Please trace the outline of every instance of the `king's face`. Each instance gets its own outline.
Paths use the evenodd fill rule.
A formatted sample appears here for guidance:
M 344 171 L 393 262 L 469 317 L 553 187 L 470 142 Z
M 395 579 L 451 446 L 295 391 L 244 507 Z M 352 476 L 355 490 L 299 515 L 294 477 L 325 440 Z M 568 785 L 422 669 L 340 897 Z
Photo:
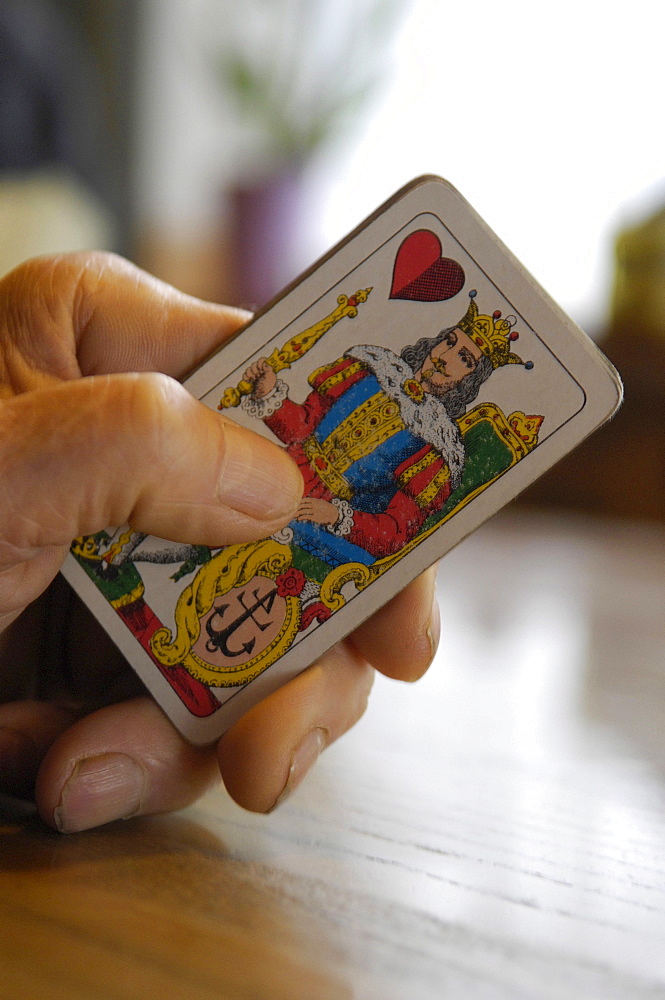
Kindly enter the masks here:
M 475 369 L 482 355 L 480 348 L 472 341 L 468 335 L 458 328 L 454 328 L 447 333 L 445 338 L 434 347 L 415 376 L 427 391 L 440 395 L 459 383 L 462 379 Z

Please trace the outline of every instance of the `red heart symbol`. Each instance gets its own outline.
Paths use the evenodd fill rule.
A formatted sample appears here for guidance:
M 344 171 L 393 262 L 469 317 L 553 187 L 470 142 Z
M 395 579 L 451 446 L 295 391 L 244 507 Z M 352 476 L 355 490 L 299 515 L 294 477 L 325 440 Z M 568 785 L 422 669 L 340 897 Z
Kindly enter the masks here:
M 423 229 L 414 232 L 405 238 L 396 254 L 390 298 L 423 301 L 443 301 L 451 298 L 459 292 L 464 285 L 465 275 L 461 265 L 453 259 L 442 256 L 442 249 L 440 241 L 434 233 L 428 230 Z

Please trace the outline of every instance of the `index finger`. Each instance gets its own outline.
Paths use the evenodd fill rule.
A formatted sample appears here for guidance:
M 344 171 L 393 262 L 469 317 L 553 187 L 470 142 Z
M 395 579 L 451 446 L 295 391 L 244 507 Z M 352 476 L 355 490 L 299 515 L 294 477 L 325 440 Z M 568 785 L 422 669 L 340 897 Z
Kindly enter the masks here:
M 2 279 L 3 313 L 0 324 L 9 328 L 13 339 L 20 338 L 19 349 L 38 371 L 65 378 L 128 371 L 157 371 L 180 379 L 245 325 L 250 315 L 238 309 L 205 302 L 180 292 L 112 253 L 87 252 L 36 258 L 21 265 Z

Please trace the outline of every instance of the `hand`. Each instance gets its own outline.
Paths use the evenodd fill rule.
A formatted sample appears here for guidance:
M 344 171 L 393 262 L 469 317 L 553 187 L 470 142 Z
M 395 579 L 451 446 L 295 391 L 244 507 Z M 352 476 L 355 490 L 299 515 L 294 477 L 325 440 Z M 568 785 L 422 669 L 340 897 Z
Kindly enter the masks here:
M 3 486 L 0 508 L 0 792 L 33 796 L 44 821 L 65 831 L 84 829 L 118 817 L 182 808 L 222 777 L 232 797 L 247 808 L 266 812 L 300 780 L 320 749 L 348 729 L 363 712 L 375 666 L 390 676 L 414 679 L 426 669 L 436 644 L 438 618 L 432 604 L 433 574 L 423 577 L 301 675 L 253 708 L 214 747 L 194 748 L 180 737 L 94 620 L 57 573 L 72 537 L 126 521 L 142 532 L 213 546 L 264 537 L 292 520 L 301 498 L 302 479 L 282 450 L 195 401 L 176 381 L 227 339 L 247 318 L 239 312 L 185 297 L 112 255 L 81 254 L 31 261 L 0 280 L 0 466 Z
M 304 497 L 299 506 L 294 520 L 314 522 L 323 525 L 333 525 L 339 520 L 339 510 L 335 505 L 327 501 L 310 497 Z
M 257 398 L 261 398 L 267 395 L 275 388 L 277 381 L 277 376 L 274 370 L 265 358 L 260 358 L 245 371 L 244 375 L 244 379 L 253 385 L 253 395 Z

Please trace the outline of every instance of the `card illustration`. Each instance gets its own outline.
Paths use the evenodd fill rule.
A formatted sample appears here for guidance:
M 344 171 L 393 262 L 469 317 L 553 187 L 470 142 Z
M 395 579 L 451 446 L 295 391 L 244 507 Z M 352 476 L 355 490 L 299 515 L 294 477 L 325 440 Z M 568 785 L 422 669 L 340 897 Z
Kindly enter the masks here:
M 296 518 L 280 534 L 253 543 L 214 549 L 170 543 L 124 528 L 75 539 L 70 554 L 142 652 L 142 673 L 159 672 L 189 717 L 205 720 L 305 642 L 309 663 L 345 630 L 334 625 L 349 605 L 378 588 L 420 546 L 433 562 L 447 547 L 438 537 L 452 519 L 537 450 L 544 434 L 551 437 L 585 407 L 585 391 L 527 319 L 519 315 L 493 279 L 435 214 L 421 212 L 387 234 L 310 302 L 291 292 L 298 312 L 228 375 L 215 357 L 210 362 L 210 386 L 199 398 L 282 445 L 301 468 L 305 493 Z

